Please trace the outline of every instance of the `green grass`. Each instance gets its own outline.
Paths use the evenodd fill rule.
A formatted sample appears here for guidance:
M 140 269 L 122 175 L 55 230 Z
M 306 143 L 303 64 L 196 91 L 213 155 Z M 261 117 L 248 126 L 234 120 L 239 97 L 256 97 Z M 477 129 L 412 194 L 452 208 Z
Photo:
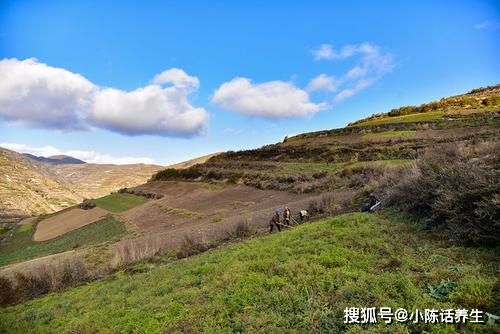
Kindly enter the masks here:
M 383 164 L 387 165 L 391 167 L 396 167 L 409 165 L 415 161 L 416 160 L 406 159 L 390 159 L 392 160 L 388 160 L 366 161 L 359 161 L 348 163 L 343 164 L 343 167 L 351 168 L 361 166 L 365 166 Z
M 278 175 L 287 174 L 299 175 L 300 174 L 311 175 L 315 173 L 322 172 L 334 173 L 341 170 L 342 163 L 328 163 L 330 164 L 322 163 L 298 163 L 292 162 L 294 163 L 285 163 L 281 169 L 277 169 L 276 171 L 273 171 L 269 174 L 274 174 Z
M 174 262 L 148 272 L 130 276 L 120 272 L 111 279 L 94 282 L 60 294 L 54 294 L 17 306 L 5 308 L 0 313 L 0 333 L 88 333 L 92 332 L 111 333 L 364 333 L 420 333 L 424 331 L 439 333 L 446 329 L 446 333 L 489 333 L 499 330 L 499 326 L 488 328 L 482 325 L 468 324 L 459 329 L 453 326 L 437 325 L 410 322 L 386 324 L 379 319 L 377 324 L 359 325 L 344 323 L 344 309 L 352 307 L 379 307 L 404 308 L 410 311 L 430 309 L 480 308 L 491 313 L 498 311 L 494 288 L 498 284 L 499 256 L 492 251 L 447 246 L 439 241 L 433 241 L 411 232 L 411 226 L 388 216 L 355 213 L 315 223 L 302 225 L 288 231 L 265 236 Z M 454 282 L 460 287 L 450 292 L 440 290 L 440 299 L 429 297 L 429 286 L 438 287 L 443 280 Z M 481 294 L 477 295 L 467 289 L 475 280 L 481 282 Z M 490 301 L 485 304 L 476 304 L 483 300 Z
M 397 123 L 404 123 L 426 121 L 441 120 L 444 115 L 444 111 L 437 111 L 433 112 L 429 112 L 413 114 L 391 117 L 384 117 L 365 121 L 352 126 L 365 126 L 386 124 Z
M 127 231 L 123 223 L 117 221 L 111 216 L 49 240 L 40 242 L 33 241 L 33 235 L 35 231 L 36 224 L 32 223 L 24 226 L 19 225 L 9 232 L 8 237 L 0 245 L 0 265 L 4 265 L 18 261 L 31 259 L 43 256 L 67 251 L 78 247 L 99 244 L 120 236 L 125 235 Z
M 408 137 L 412 136 L 417 132 L 414 130 L 405 130 L 401 131 L 388 131 L 376 133 L 369 133 L 361 137 L 364 138 L 382 138 L 403 137 Z
M 169 214 L 174 215 L 184 216 L 185 217 L 197 219 L 202 219 L 206 218 L 206 215 L 196 212 L 191 211 L 184 209 L 180 209 L 161 204 L 156 205 L 162 210 Z
M 149 200 L 147 198 L 127 193 L 114 193 L 107 196 L 92 200 L 91 202 L 102 208 L 111 212 L 116 213 L 122 212 L 143 204 Z

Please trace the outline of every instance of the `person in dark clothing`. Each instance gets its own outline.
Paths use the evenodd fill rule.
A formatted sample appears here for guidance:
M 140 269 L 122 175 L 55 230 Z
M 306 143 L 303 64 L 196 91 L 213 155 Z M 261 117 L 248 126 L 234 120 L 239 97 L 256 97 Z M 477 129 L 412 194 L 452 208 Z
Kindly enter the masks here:
M 370 194 L 369 198 L 370 200 L 370 208 L 374 206 L 377 202 L 377 200 L 375 196 L 373 195 L 375 194 Z
M 372 212 L 379 203 L 377 200 L 377 199 L 374 194 L 370 194 L 369 196 L 369 200 L 370 202 L 364 205 L 362 209 L 363 212 Z
M 276 210 L 274 215 L 270 221 L 270 234 L 273 230 L 274 226 L 276 226 L 279 232 L 281 231 L 280 224 L 281 226 L 280 218 L 279 213 L 280 215 L 281 210 L 277 209 L 279 210 Z

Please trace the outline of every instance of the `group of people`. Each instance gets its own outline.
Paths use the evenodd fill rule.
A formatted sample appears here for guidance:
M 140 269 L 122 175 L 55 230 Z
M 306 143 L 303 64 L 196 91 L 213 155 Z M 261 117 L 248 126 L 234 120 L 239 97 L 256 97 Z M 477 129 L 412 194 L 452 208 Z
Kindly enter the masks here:
M 280 216 L 281 210 L 279 209 L 275 210 L 275 212 L 269 223 L 270 225 L 270 234 L 273 230 L 275 226 L 280 233 L 281 231 L 281 226 L 287 228 L 291 227 L 290 223 L 292 219 L 296 223 L 297 223 L 292 217 L 290 209 L 287 205 L 283 212 L 283 216 L 282 220 Z M 366 212 L 374 212 L 375 210 L 381 203 L 375 196 L 374 194 L 369 194 L 369 203 L 367 203 L 363 206 L 361 211 Z M 299 216 L 301 223 L 309 213 L 305 210 L 300 210 Z
M 269 223 L 270 225 L 270 234 L 273 230 L 275 226 L 277 228 L 280 233 L 281 231 L 281 226 L 282 226 L 286 228 L 291 227 L 290 223 L 292 219 L 293 220 L 289 206 L 285 206 L 285 208 L 283 212 L 283 217 L 282 221 L 280 216 L 281 210 L 277 209 L 274 214 Z M 307 215 L 307 211 L 302 209 L 299 213 L 300 220 L 303 221 Z

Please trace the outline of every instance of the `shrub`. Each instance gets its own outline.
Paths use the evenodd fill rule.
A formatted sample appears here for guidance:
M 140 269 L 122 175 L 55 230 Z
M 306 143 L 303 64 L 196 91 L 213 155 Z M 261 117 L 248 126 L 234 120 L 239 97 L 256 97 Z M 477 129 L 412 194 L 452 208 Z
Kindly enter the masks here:
M 21 303 L 44 295 L 51 292 L 62 291 L 69 287 L 75 287 L 89 281 L 89 276 L 86 268 L 83 262 L 79 260 L 71 262 L 67 260 L 61 263 L 50 265 L 44 265 L 36 267 L 27 273 L 14 272 L 14 282 L 6 278 L 0 276 L 0 305 L 4 306 Z
M 152 236 L 141 238 L 124 240 L 112 246 L 112 251 L 115 257 L 112 264 L 114 268 L 126 266 L 131 263 L 140 261 L 153 259 L 155 255 L 160 253 L 162 244 L 160 238 Z
M 244 221 L 241 221 L 236 225 L 235 230 L 235 235 L 238 237 L 243 237 L 250 236 L 252 232 L 250 227 L 248 223 Z
M 80 208 L 84 210 L 88 210 L 93 208 L 97 205 L 93 203 L 92 203 L 90 199 L 84 199 L 82 203 L 79 206 Z
M 16 300 L 15 291 L 12 283 L 9 279 L 2 276 L 0 276 L 0 306 L 5 306 L 13 304 Z
M 181 244 L 181 246 L 177 254 L 177 258 L 179 259 L 184 258 L 201 253 L 207 250 L 209 248 L 200 242 L 196 241 L 193 237 L 186 235 L 185 235 Z
M 152 180 L 155 181 L 160 181 L 175 180 L 179 178 L 179 172 L 177 169 L 173 168 L 168 168 L 163 170 L 162 170 L 153 175 Z
M 500 241 L 500 213 L 498 209 L 500 202 L 500 172 L 497 159 L 494 154 L 483 154 L 489 150 L 450 143 L 434 147 L 427 150 L 414 166 L 410 167 L 405 175 L 393 188 L 388 190 L 388 204 L 398 205 L 408 212 L 416 215 L 421 218 L 426 228 L 436 231 L 443 231 L 446 238 L 453 242 L 479 246 L 496 246 Z M 500 143 L 495 143 L 495 152 L 500 151 Z

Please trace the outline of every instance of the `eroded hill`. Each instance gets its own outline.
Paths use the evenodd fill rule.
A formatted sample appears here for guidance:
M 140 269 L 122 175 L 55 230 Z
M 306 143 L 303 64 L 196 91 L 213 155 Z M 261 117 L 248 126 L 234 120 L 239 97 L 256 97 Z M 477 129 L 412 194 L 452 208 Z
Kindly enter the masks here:
M 45 159 L 41 161 L 0 147 L 0 222 L 4 223 L 18 220 L 24 216 L 38 215 L 48 213 L 52 213 L 79 203 L 85 198 L 97 198 L 108 194 L 112 191 L 125 187 L 132 187 L 146 182 L 153 173 L 163 168 L 162 166 L 137 164 L 129 165 L 102 165 L 82 163 L 67 163 L 76 161 L 65 158 L 66 163 L 61 163 L 61 158 Z

